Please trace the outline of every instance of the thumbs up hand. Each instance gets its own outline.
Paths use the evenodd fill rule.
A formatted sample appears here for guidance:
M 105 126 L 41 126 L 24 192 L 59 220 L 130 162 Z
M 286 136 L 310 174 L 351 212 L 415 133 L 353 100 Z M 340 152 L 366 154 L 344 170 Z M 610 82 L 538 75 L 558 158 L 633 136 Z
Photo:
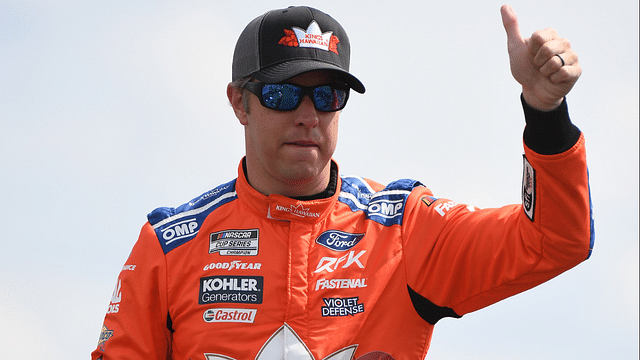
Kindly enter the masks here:
M 502 21 L 507 34 L 508 50 L 512 75 L 522 85 L 524 99 L 531 106 L 539 110 L 546 111 L 552 110 L 561 104 L 564 97 L 572 88 L 580 76 L 582 71 L 578 61 L 577 54 L 572 50 L 568 40 L 559 37 L 555 30 L 551 28 L 537 31 L 529 38 L 525 39 L 521 36 L 517 17 L 510 5 L 503 5 L 501 9 Z

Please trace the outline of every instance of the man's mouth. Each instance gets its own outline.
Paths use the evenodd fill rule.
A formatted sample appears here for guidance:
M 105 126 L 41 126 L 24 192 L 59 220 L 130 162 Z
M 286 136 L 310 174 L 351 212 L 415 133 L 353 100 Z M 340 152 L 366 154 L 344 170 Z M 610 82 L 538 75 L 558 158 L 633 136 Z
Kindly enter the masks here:
M 318 147 L 318 144 L 314 142 L 310 141 L 296 141 L 292 142 L 288 142 L 284 144 L 289 145 L 291 145 L 305 147 Z

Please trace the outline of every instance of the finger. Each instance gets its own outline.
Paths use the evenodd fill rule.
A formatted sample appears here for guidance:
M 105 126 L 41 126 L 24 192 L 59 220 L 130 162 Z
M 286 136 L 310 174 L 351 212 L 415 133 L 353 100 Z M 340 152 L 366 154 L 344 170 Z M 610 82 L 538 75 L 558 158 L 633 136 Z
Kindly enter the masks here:
M 535 57 L 539 52 L 542 47 L 547 43 L 554 40 L 558 39 L 559 37 L 555 29 L 551 28 L 546 28 L 548 29 L 541 30 L 534 32 L 528 42 L 529 48 L 529 53 Z M 539 67 L 542 64 L 538 64 Z
M 541 74 L 546 77 L 551 75 L 559 70 L 563 67 L 572 65 L 577 63 L 577 55 L 572 50 L 568 50 L 568 51 L 552 56 L 539 70 Z
M 581 67 L 577 63 L 571 66 L 564 66 L 554 73 L 549 76 L 549 78 L 553 83 L 557 84 L 562 83 L 575 84 L 575 83 L 581 75 L 582 71 Z
M 512 46 L 520 44 L 524 44 L 524 40 L 521 35 L 518 20 L 516 14 L 512 7 L 509 5 L 503 5 L 501 8 L 501 14 L 503 25 L 505 29 L 509 46 Z
M 550 60 L 557 54 L 561 54 L 570 51 L 571 49 L 569 41 L 566 39 L 555 39 L 547 41 L 540 46 L 536 46 L 538 50 L 534 55 L 533 62 L 535 66 L 541 67 Z M 566 64 L 567 60 L 563 58 Z

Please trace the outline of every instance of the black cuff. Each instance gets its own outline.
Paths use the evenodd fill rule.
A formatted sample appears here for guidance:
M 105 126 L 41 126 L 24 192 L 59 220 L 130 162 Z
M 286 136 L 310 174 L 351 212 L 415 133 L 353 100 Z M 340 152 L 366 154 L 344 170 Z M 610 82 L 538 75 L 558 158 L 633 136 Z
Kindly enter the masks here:
M 573 147 L 580 137 L 581 132 L 571 121 L 569 117 L 566 99 L 566 97 L 558 108 L 547 112 L 535 109 L 528 105 L 521 94 L 521 100 L 524 112 L 526 125 L 523 136 L 525 145 L 537 153 L 545 155 L 552 155 L 561 153 L 566 151 Z

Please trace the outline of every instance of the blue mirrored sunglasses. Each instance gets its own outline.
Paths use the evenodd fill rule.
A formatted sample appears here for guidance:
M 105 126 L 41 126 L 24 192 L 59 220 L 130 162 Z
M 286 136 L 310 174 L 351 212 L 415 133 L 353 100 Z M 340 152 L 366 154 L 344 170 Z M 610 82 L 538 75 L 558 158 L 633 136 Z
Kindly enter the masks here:
M 349 94 L 349 87 L 340 85 L 322 85 L 307 87 L 291 84 L 271 84 L 260 82 L 248 82 L 245 86 L 247 90 L 254 94 L 259 98 L 262 105 L 270 109 L 281 111 L 291 111 L 297 109 L 303 100 L 304 95 L 308 95 L 312 101 L 316 110 L 324 112 L 333 112 L 341 110 L 345 107 Z

